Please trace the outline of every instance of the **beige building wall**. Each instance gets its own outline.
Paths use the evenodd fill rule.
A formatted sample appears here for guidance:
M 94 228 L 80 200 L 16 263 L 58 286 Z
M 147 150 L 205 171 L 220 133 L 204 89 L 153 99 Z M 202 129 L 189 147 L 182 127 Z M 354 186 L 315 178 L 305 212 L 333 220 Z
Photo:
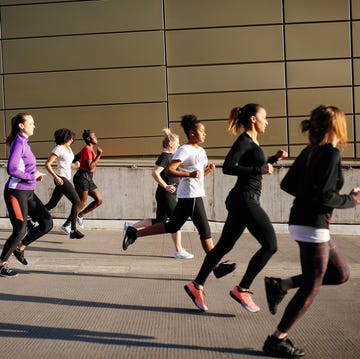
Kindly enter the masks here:
M 28 0 L 0 0 L 1 29 L 0 140 L 0 160 L 7 156 L 4 138 L 9 131 L 9 119 L 19 111 L 28 111 L 34 115 L 37 130 L 31 140 L 33 149 L 38 158 L 46 158 L 53 145 L 53 131 L 61 127 L 68 127 L 75 131 L 80 139 L 83 130 L 90 128 L 96 132 L 105 157 L 118 158 L 155 157 L 161 149 L 161 129 L 169 126 L 185 140 L 179 124 L 181 114 L 194 113 L 205 122 L 208 136 L 205 145 L 209 157 L 222 159 L 234 140 L 227 132 L 227 117 L 231 107 L 253 102 L 262 103 L 267 110 L 270 124 L 267 131 L 260 140 L 269 155 L 280 147 L 287 149 L 292 157 L 297 155 L 307 140 L 299 132 L 299 124 L 317 104 L 335 104 L 347 113 L 350 143 L 343 156 L 348 159 L 360 159 L 360 0 L 115 0 L 74 1 Z M 74 145 L 76 151 L 84 144 L 79 140 Z

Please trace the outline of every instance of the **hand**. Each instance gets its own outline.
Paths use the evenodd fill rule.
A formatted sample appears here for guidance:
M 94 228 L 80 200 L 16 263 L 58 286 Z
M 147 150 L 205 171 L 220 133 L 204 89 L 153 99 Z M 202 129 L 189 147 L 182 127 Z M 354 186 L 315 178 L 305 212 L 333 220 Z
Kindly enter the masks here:
M 97 156 L 101 156 L 103 152 L 102 148 L 98 147 L 97 150 Z
M 41 182 L 42 181 L 44 176 L 45 176 L 45 173 L 39 172 L 41 171 L 36 170 L 35 175 L 36 182 L 37 181 Z
M 272 165 L 268 163 L 264 165 L 261 168 L 261 173 L 264 174 L 271 174 L 273 173 L 273 169 L 274 169 Z
M 356 191 L 358 192 L 352 192 L 351 194 L 353 197 L 355 201 L 355 202 L 357 205 L 360 204 L 360 191 Z
M 177 192 L 176 191 L 176 185 L 174 184 L 169 184 L 171 185 L 166 185 L 165 190 L 171 193 Z
M 192 178 L 200 178 L 200 171 L 198 170 L 196 170 L 192 172 L 191 171 L 190 176 Z
M 80 163 L 81 162 L 77 161 L 76 162 L 72 164 L 72 168 L 74 169 L 78 169 L 80 167 Z
M 210 172 L 211 172 L 215 171 L 216 167 L 214 163 L 209 163 L 207 167 L 207 171 Z
M 55 183 L 60 186 L 63 185 L 64 181 L 63 183 L 63 179 L 57 176 L 55 179 Z
M 277 159 L 277 161 L 279 161 L 283 159 L 288 157 L 288 153 L 285 151 L 281 149 L 279 149 L 275 155 L 275 156 Z
M 350 193 L 351 194 L 358 194 L 356 193 L 360 192 L 360 187 L 355 187 L 357 188 L 352 189 Z

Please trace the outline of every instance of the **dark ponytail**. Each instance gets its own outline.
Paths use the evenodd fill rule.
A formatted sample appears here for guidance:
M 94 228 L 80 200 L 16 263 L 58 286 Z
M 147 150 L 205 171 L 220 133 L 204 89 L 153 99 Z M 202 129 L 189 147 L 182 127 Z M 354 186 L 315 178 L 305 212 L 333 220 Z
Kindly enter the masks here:
M 264 108 L 260 104 L 250 103 L 242 107 L 235 107 L 230 111 L 229 120 L 229 124 L 228 128 L 229 132 L 236 135 L 239 132 L 240 128 L 244 128 L 246 130 L 251 126 L 250 118 L 256 115 L 260 108 Z

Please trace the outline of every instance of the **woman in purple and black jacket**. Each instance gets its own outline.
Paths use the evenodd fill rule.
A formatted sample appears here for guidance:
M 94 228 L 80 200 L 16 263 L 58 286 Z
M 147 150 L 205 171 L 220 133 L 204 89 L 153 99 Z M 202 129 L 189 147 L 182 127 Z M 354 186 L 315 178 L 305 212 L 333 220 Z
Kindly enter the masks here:
M 24 256 L 24 251 L 27 246 L 50 231 L 53 226 L 53 221 L 50 214 L 41 201 L 34 193 L 36 181 L 42 181 L 44 173 L 39 172 L 36 168 L 36 159 L 28 143 L 28 138 L 33 135 L 35 127 L 33 117 L 27 113 L 19 113 L 11 119 L 11 134 L 6 138 L 6 142 L 10 147 L 10 152 L 7 167 L 9 178 L 5 185 L 4 196 L 11 223 L 13 227 L 13 232 L 5 243 L 0 258 L 0 276 L 5 277 L 13 277 L 17 275 L 17 272 L 7 267 L 7 262 L 12 252 L 21 264 L 27 265 L 27 261 Z M 27 233 L 27 219 L 28 215 L 39 224 Z

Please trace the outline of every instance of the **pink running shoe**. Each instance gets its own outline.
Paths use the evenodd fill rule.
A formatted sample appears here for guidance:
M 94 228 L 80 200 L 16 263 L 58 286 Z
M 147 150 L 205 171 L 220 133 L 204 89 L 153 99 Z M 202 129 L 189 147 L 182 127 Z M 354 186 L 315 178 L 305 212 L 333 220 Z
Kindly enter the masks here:
M 205 295 L 203 290 L 199 289 L 196 288 L 193 282 L 191 282 L 184 286 L 184 288 L 185 290 L 190 297 L 193 301 L 196 306 L 202 311 L 207 311 L 208 309 L 204 302 L 204 295 Z
M 241 291 L 237 285 L 236 288 L 235 286 L 231 292 L 230 290 L 230 296 L 238 302 L 247 310 L 253 313 L 260 311 L 260 307 L 255 304 L 252 298 L 251 294 L 253 294 L 252 292 L 247 290 L 245 291 Z

